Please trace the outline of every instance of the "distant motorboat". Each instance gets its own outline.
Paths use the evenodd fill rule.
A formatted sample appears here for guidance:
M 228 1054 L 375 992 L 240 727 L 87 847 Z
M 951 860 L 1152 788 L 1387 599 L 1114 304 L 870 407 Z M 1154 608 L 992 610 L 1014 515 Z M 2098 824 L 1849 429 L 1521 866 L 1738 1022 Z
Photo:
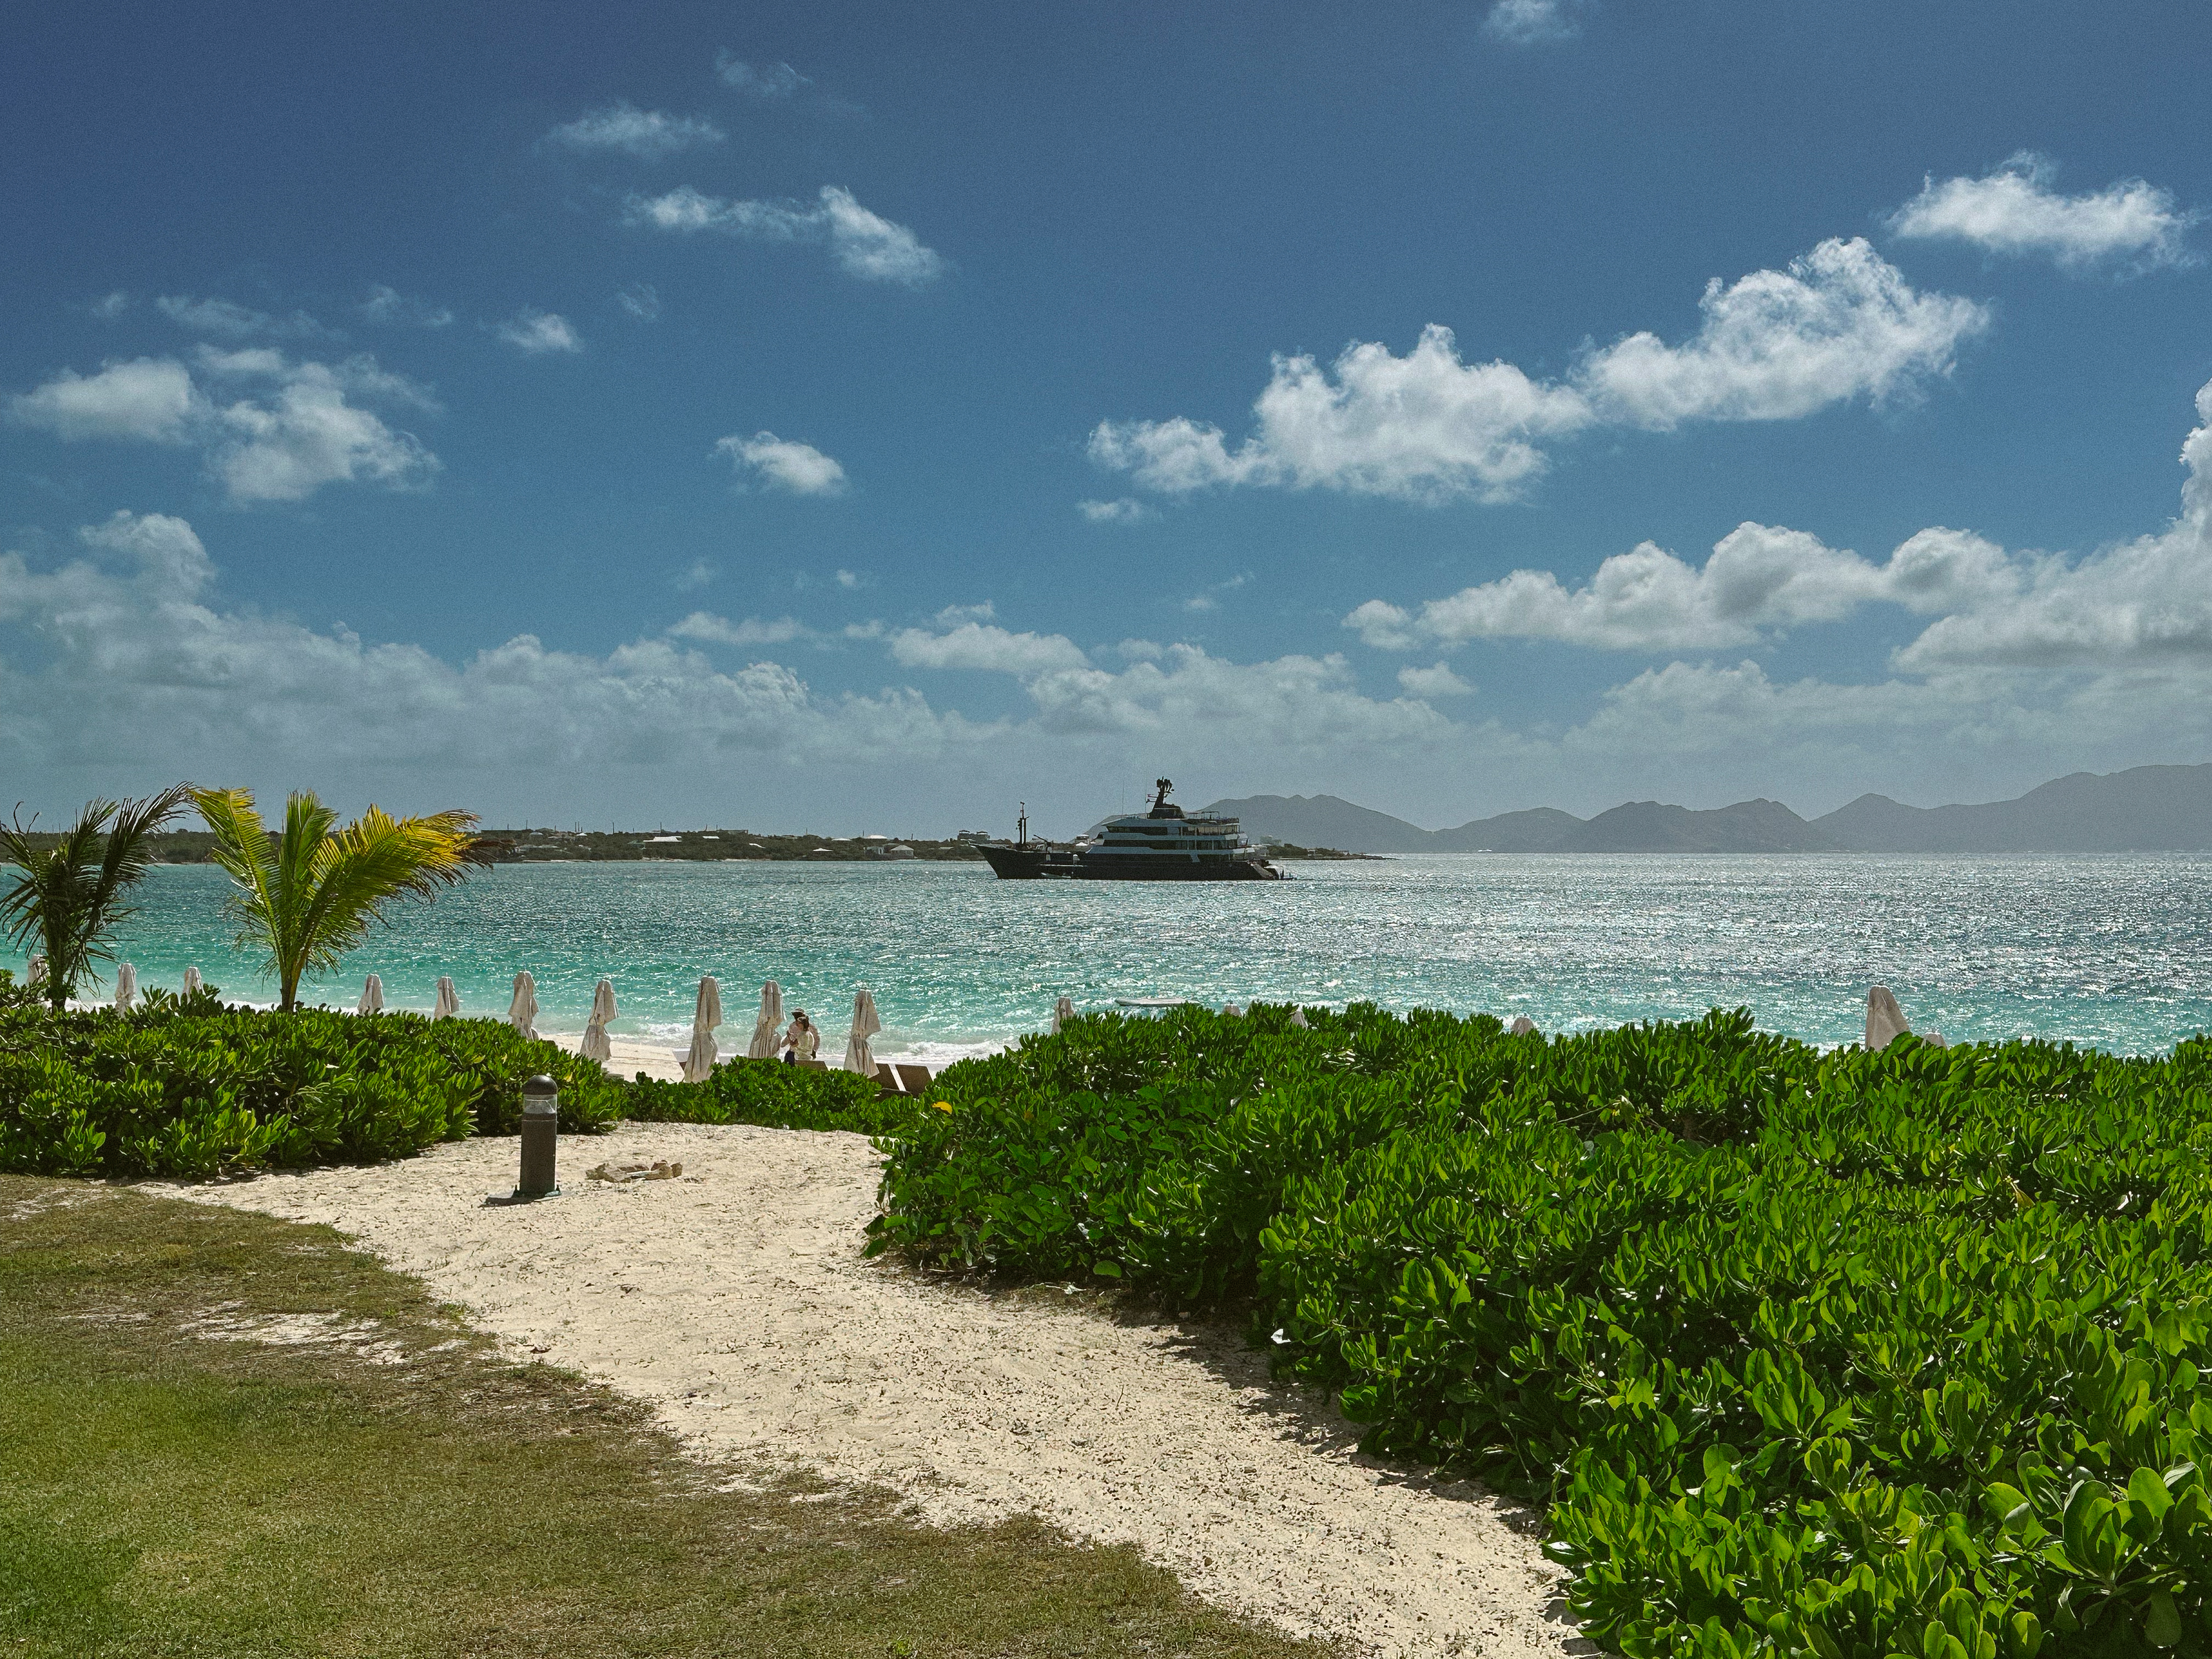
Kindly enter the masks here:
M 1025 810 L 1020 818 L 1017 841 L 986 842 L 978 848 L 999 878 L 1007 879 L 1163 880 L 1280 880 L 1287 878 L 1269 862 L 1264 850 L 1244 840 L 1237 817 L 1209 812 L 1188 814 L 1167 799 L 1174 786 L 1165 778 L 1156 780 L 1156 793 L 1149 811 L 1108 818 L 1096 836 L 1064 846 L 1029 839 Z

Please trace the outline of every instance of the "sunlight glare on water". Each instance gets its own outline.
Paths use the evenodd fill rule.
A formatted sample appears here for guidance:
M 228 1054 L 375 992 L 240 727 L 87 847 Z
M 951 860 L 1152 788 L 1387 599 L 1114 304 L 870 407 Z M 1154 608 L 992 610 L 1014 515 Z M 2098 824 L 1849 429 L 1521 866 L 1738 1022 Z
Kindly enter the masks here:
M 1479 854 L 1291 866 L 1296 879 L 1280 884 L 1001 883 L 981 864 L 558 864 L 497 866 L 427 904 L 404 904 L 336 975 L 310 983 L 304 999 L 350 1007 L 368 972 L 381 975 L 388 1006 L 428 1011 L 440 973 L 453 975 L 468 1014 L 503 1014 L 517 969 L 534 974 L 544 1030 L 580 1030 L 597 977 L 612 978 L 623 1011 L 614 1034 L 672 1037 L 688 1024 L 699 975 L 720 977 L 732 1034 L 747 1029 L 760 981 L 772 976 L 837 1040 L 859 986 L 872 990 L 886 1030 L 879 1050 L 937 1056 L 1000 1044 L 1043 1026 L 1059 994 L 1095 1009 L 1119 997 L 1185 996 L 1208 1003 L 1292 1000 L 1528 1015 L 1549 1032 L 1748 1005 L 1762 1027 L 1826 1043 L 1858 1038 L 1869 984 L 1889 984 L 1917 1027 L 1971 1041 L 2033 1035 L 2130 1053 L 2154 1053 L 2212 1025 L 2212 860 L 2205 857 L 1513 856 Z M 219 871 L 161 868 L 143 885 L 120 950 L 145 984 L 175 986 L 191 963 L 235 999 L 271 1000 L 274 989 L 230 948 Z

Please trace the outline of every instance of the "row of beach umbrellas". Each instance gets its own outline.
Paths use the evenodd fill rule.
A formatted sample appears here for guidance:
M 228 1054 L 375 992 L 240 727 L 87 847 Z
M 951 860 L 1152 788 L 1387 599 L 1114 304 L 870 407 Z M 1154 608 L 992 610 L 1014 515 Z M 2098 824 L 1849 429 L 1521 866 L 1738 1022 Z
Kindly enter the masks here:
M 720 1052 L 714 1032 L 725 1022 L 719 982 L 714 975 L 703 975 L 698 987 L 690 1046 L 683 1061 L 682 1074 L 686 1081 L 702 1081 L 712 1073 Z M 856 993 L 843 1069 L 873 1076 L 876 1067 L 870 1041 L 883 1030 L 871 992 L 864 988 Z M 775 1060 L 781 1046 L 784 1017 L 782 988 L 772 979 L 763 984 L 747 1058 Z M 597 983 L 580 1054 L 604 1063 L 612 1057 L 606 1026 L 617 1016 L 618 1007 L 611 981 L 602 976 Z M 516 974 L 507 1020 L 522 1036 L 535 1039 L 538 1009 L 533 976 L 526 969 Z M 439 981 L 439 1006 L 432 1018 L 450 1017 L 459 1006 L 449 978 Z M 362 1012 L 372 1012 L 365 991 Z

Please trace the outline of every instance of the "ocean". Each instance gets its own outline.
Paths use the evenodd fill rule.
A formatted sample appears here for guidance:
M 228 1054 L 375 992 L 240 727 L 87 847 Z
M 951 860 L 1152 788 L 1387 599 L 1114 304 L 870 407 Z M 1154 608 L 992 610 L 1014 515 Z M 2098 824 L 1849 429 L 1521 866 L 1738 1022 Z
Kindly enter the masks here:
M 388 1006 L 428 1011 L 441 973 L 454 977 L 466 1014 L 503 1015 L 517 969 L 534 974 L 545 1032 L 580 1031 L 597 978 L 611 978 L 622 1008 L 613 1035 L 681 1043 L 702 973 L 722 984 L 725 1052 L 744 1040 L 763 979 L 818 1018 L 828 1054 L 839 1051 L 856 988 L 872 990 L 885 1028 L 878 1052 L 941 1061 L 1043 1029 L 1058 995 L 1094 1010 L 1121 998 L 1184 996 L 1210 1004 L 1279 1001 L 1525 1014 L 1548 1032 L 1748 1006 L 1763 1028 L 1827 1044 L 1858 1039 L 1869 985 L 1887 983 L 1917 1029 L 1971 1041 L 2036 1036 L 2149 1054 L 2212 1026 L 2212 859 L 2203 855 L 1942 857 L 1468 855 L 1291 866 L 1295 879 L 1279 884 L 1000 883 L 981 864 L 652 863 L 508 865 L 482 872 L 428 903 L 403 903 L 336 974 L 303 987 L 303 1000 L 351 1007 L 368 972 L 381 975 Z M 177 986 L 191 963 L 233 1000 L 273 1000 L 272 985 L 231 947 L 222 875 L 211 866 L 159 867 L 142 886 L 120 945 L 144 985 Z

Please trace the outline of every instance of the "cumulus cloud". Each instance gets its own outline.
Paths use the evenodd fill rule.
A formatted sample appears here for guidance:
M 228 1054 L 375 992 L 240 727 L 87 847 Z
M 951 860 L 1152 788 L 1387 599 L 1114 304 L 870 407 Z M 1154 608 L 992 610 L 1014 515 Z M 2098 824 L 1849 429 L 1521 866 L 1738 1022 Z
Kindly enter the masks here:
M 798 73 L 787 62 L 757 65 L 735 58 L 726 51 L 717 55 L 716 73 L 723 83 L 763 101 L 788 100 L 812 84 L 811 79 Z
M 1869 602 L 1889 602 L 1921 613 L 1938 612 L 2013 592 L 2019 580 L 2000 549 L 1978 537 L 1939 528 L 1923 531 L 1899 547 L 1884 566 L 1827 546 L 1808 533 L 1746 522 L 1717 544 L 1702 569 L 1648 542 L 1604 561 L 1586 584 L 1571 588 L 1550 572 L 1523 569 L 1425 605 L 1414 614 L 1378 599 L 1361 605 L 1344 620 L 1371 646 L 1399 649 L 1495 638 L 1549 639 L 1594 648 L 1638 651 L 1695 650 L 1750 643 L 1767 633 L 1802 623 L 1838 621 Z
M 583 351 L 583 340 L 570 323 L 559 314 L 524 307 L 511 318 L 497 325 L 494 331 L 499 338 L 523 351 L 526 355 L 573 354 Z
M 811 631 L 790 616 L 767 621 L 751 617 L 735 623 L 705 611 L 694 611 L 666 630 L 671 636 L 708 643 L 739 646 L 785 644 L 814 636 Z
M 635 320 L 647 322 L 657 320 L 661 313 L 661 301 L 656 288 L 652 283 L 639 282 L 619 290 L 616 296 L 617 303 L 625 313 Z
M 224 299 L 169 295 L 156 298 L 155 307 L 177 324 L 194 332 L 235 340 L 254 337 L 327 339 L 342 337 L 303 312 L 295 311 L 288 317 L 276 317 Z
M 88 377 L 66 369 L 48 383 L 8 400 L 9 419 L 65 440 L 134 441 L 199 447 L 211 471 L 236 501 L 297 501 L 332 483 L 365 483 L 405 489 L 426 485 L 441 464 L 417 440 L 353 399 L 362 398 L 435 410 L 427 391 L 361 355 L 336 364 L 292 361 L 270 347 L 227 351 L 203 347 L 195 359 L 199 375 L 173 357 L 112 362 Z
M 1700 651 L 1753 644 L 1795 626 L 1840 621 L 1871 604 L 1935 619 L 1893 658 L 1903 672 L 1938 676 L 1969 671 L 2155 671 L 2177 665 L 2212 674 L 2212 383 L 2195 400 L 2199 423 L 2182 445 L 2182 511 L 2164 530 L 2073 558 L 2033 551 L 2009 552 L 1973 532 L 1935 526 L 1910 536 L 1879 563 L 1801 532 L 1746 523 L 1723 539 L 1700 568 L 1650 543 L 1607 559 L 1578 586 L 1546 571 L 1522 569 L 1409 610 L 1378 599 L 1359 605 L 1343 620 L 1370 646 L 1395 651 L 1507 638 L 1554 640 L 1589 648 L 1644 652 Z
M 814 203 L 716 198 L 686 185 L 654 198 L 632 198 L 626 210 L 630 223 L 676 234 L 717 233 L 762 241 L 814 244 L 826 246 L 840 269 L 857 278 L 920 288 L 944 274 L 947 263 L 910 230 L 868 210 L 842 186 L 824 185 Z
M 1445 663 L 1440 661 L 1426 668 L 1408 666 L 1399 671 L 1396 678 L 1401 688 L 1410 696 L 1424 700 L 1471 696 L 1476 688 L 1466 682 Z
M 65 367 L 54 379 L 29 392 L 9 398 L 9 417 L 17 424 L 49 432 L 64 440 L 112 439 L 185 443 L 199 412 L 196 392 L 185 365 L 172 357 L 107 362 L 93 375 L 82 375 Z
M 1088 521 L 1096 524 L 1123 524 L 1139 522 L 1153 516 L 1152 509 L 1133 497 L 1121 497 L 1112 500 L 1082 500 L 1076 503 L 1077 512 Z
M 792 763 L 936 755 L 978 734 L 957 716 L 939 716 L 915 692 L 891 690 L 877 696 L 818 696 L 788 667 L 762 660 L 727 671 L 667 640 L 643 640 L 599 656 L 556 651 L 525 634 L 453 665 L 411 643 L 370 643 L 342 627 L 319 630 L 214 602 L 214 566 L 183 520 L 124 513 L 80 534 L 83 556 L 42 571 L 17 553 L 0 554 L 0 625 L 33 632 L 43 644 L 34 672 L 0 660 L 0 696 L 11 715 L 0 727 L 0 763 L 11 770 L 80 765 L 88 754 L 118 772 L 150 769 L 226 782 L 237 776 L 379 767 L 470 777 L 528 770 L 768 760 Z
M 1526 46 L 1571 40 L 1581 34 L 1584 15 L 1594 7 L 1589 0 L 1497 0 L 1485 18 L 1482 28 L 1486 36 L 1510 45 Z
M 773 432 L 763 430 L 748 437 L 732 434 L 716 441 L 716 451 L 729 455 L 738 472 L 763 484 L 798 495 L 821 496 L 841 494 L 848 483 L 845 471 L 839 462 L 807 443 L 781 439 Z
M 672 115 L 664 112 L 641 110 L 622 100 L 556 127 L 547 136 L 550 143 L 579 152 L 616 152 L 642 160 L 652 160 L 723 142 L 726 135 L 711 122 L 701 117 Z
M 911 628 L 890 635 L 890 647 L 893 659 L 902 665 L 940 670 L 953 669 L 999 672 L 1026 678 L 1051 671 L 1084 670 L 1091 666 L 1086 653 L 1064 636 L 1013 632 L 988 622 L 964 621 L 939 635 Z
M 455 319 L 451 309 L 404 295 L 386 284 L 373 285 L 367 297 L 356 307 L 356 313 L 369 322 L 385 325 L 434 329 L 449 326 Z
M 2052 188 L 2056 163 L 2031 151 L 2021 151 L 1979 179 L 1925 177 L 1923 191 L 1889 217 L 1888 228 L 1901 238 L 1966 241 L 1997 255 L 2050 257 L 2063 267 L 2077 270 L 2110 260 L 2125 260 L 2139 267 L 2191 263 L 2196 259 L 2185 246 L 2186 234 L 2204 215 L 2179 209 L 2171 192 L 2139 179 L 2121 180 L 2094 192 L 2064 196 Z
M 1601 424 L 1668 429 L 1685 422 L 1795 419 L 1840 402 L 1900 398 L 1951 371 L 1958 346 L 1988 325 L 1987 308 L 1964 298 L 1917 293 L 1862 239 L 1826 241 L 1789 266 L 1707 287 L 1698 334 L 1675 347 L 1645 331 L 1585 353 L 1565 381 L 1540 381 L 1505 362 L 1462 362 L 1451 330 L 1431 324 L 1403 358 L 1377 343 L 1349 346 L 1326 371 L 1310 356 L 1277 356 L 1269 383 L 1255 404 L 1255 430 L 1233 448 L 1220 428 L 1180 416 L 1160 422 L 1101 422 L 1089 440 L 1092 460 L 1153 491 L 1178 495 L 1214 486 L 1321 487 L 1430 503 L 1463 496 L 1496 503 L 1519 496 L 1547 465 L 1547 445 Z

